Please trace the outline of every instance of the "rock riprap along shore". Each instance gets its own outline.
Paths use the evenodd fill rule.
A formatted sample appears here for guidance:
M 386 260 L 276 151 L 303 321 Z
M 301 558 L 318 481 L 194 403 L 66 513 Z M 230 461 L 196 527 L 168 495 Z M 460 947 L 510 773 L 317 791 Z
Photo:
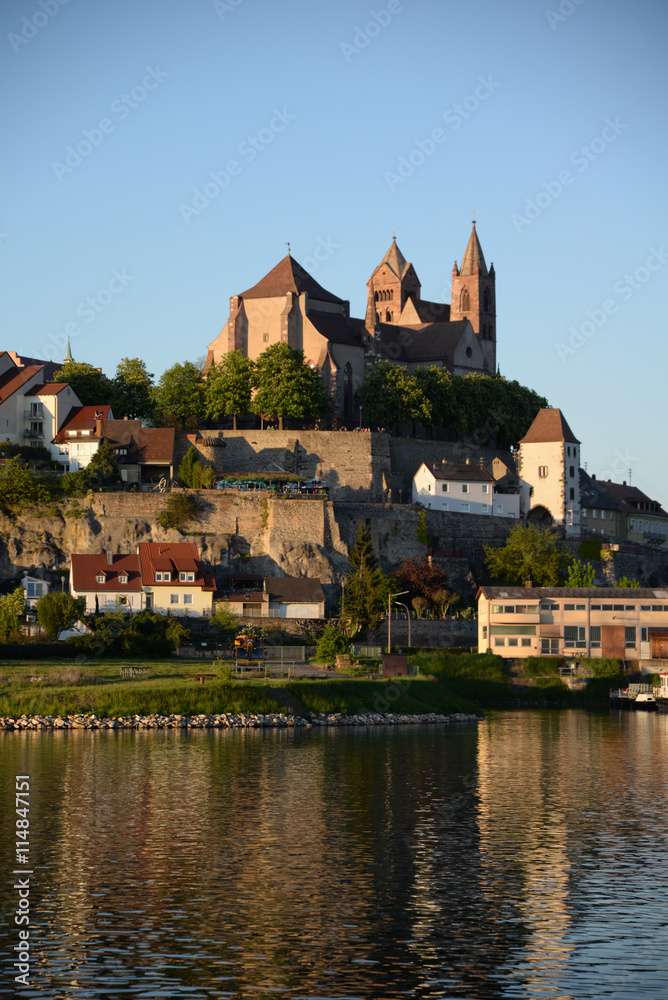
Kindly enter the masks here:
M 224 713 L 188 716 L 176 714 L 168 715 L 125 716 L 114 718 L 100 718 L 93 714 L 80 714 L 64 717 L 54 717 L 38 715 L 30 716 L 24 715 L 18 718 L 0 717 L 0 731 L 88 730 L 157 729 L 304 728 L 338 726 L 359 727 L 383 725 L 440 724 L 481 721 L 479 716 L 460 713 L 442 715 L 433 713 L 410 715 L 388 713 L 334 714 L 311 713 L 306 717 L 278 713 L 265 715 Z

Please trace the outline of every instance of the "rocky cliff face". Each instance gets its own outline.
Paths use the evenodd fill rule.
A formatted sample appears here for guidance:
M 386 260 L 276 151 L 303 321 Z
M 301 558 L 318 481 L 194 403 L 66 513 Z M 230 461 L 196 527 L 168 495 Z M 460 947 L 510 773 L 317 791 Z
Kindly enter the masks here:
M 319 577 L 330 600 L 338 595 L 341 581 L 350 570 L 347 555 L 361 522 L 368 527 L 382 568 L 389 571 L 407 557 L 418 559 L 426 555 L 424 514 L 408 505 L 360 502 L 350 500 L 330 501 L 320 497 L 285 500 L 254 494 L 200 491 L 203 508 L 196 521 L 188 525 L 188 539 L 197 542 L 203 560 L 213 570 L 220 586 L 229 572 L 255 572 L 268 576 L 284 575 Z M 161 528 L 158 517 L 166 501 L 165 495 L 149 493 L 106 493 L 46 511 L 33 511 L 14 517 L 0 514 L 0 580 L 7 585 L 28 573 L 56 582 L 68 567 L 71 553 L 134 552 L 139 541 L 172 542 L 185 540 L 180 532 Z M 434 548 L 441 547 L 440 559 L 449 577 L 452 588 L 473 592 L 482 572 L 485 543 L 502 543 L 512 525 L 504 520 L 428 511 L 425 524 Z

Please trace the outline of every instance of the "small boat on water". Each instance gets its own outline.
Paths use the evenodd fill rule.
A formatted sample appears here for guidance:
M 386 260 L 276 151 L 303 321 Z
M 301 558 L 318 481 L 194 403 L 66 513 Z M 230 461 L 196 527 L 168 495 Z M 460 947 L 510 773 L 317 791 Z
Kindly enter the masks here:
M 662 689 L 655 688 L 650 684 L 630 684 L 627 688 L 610 692 L 610 701 L 611 707 L 640 711 L 657 711 L 658 707 L 656 692 Z M 668 685 L 665 689 L 666 708 L 662 710 L 668 712 Z M 668 683 L 668 674 L 665 675 Z
M 660 686 L 654 689 L 655 698 L 657 711 L 662 714 L 668 714 L 668 672 L 664 673 L 663 672 L 659 674 L 660 680 Z

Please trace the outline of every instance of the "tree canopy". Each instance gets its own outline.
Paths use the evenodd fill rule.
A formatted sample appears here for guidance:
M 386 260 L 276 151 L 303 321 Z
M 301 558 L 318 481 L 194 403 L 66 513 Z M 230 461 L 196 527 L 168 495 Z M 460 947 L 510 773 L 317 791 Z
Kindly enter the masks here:
M 84 597 L 74 598 L 69 594 L 62 592 L 51 592 L 42 596 L 37 603 L 36 608 L 37 620 L 47 632 L 49 638 L 56 640 L 61 631 L 69 629 L 76 621 L 84 616 L 86 608 L 86 601 Z
M 360 395 L 366 420 L 379 425 L 390 425 L 412 422 L 428 427 L 439 427 L 472 435 L 479 444 L 491 439 L 500 444 L 515 444 L 523 437 L 540 409 L 547 406 L 547 400 L 532 390 L 497 375 L 454 375 L 436 366 L 410 372 L 406 367 L 381 360 L 365 376 L 360 387 Z
M 568 556 L 560 549 L 555 535 L 552 531 L 531 523 L 515 525 L 503 547 L 484 546 L 486 556 L 485 561 L 491 577 L 505 585 L 523 585 L 527 581 L 531 580 L 534 586 L 545 587 L 560 586 L 565 572 Z
M 88 363 L 71 361 L 64 364 L 62 368 L 54 373 L 51 383 L 68 383 L 80 401 L 82 405 L 105 405 L 113 403 L 114 385 L 102 373 L 99 369 Z
M 386 361 L 380 361 L 375 364 L 361 383 L 360 394 L 365 419 L 376 424 L 395 424 L 413 421 L 431 427 L 433 420 L 432 407 L 416 375 L 409 373 L 405 367 Z
M 157 421 L 165 426 L 173 426 L 179 429 L 184 429 L 189 426 L 196 427 L 204 413 L 204 382 L 201 371 L 194 363 L 187 361 L 182 364 L 178 363 L 166 370 L 153 390 L 153 400 L 155 407 Z
M 207 488 L 211 488 L 215 481 L 215 472 L 213 467 L 201 461 L 200 453 L 192 445 L 188 450 L 181 463 L 178 470 L 178 477 L 185 486 L 195 489 L 202 487 Z
M 318 369 L 307 364 L 302 351 L 281 342 L 272 345 L 263 352 L 255 363 L 255 381 L 256 391 L 250 407 L 254 413 L 263 415 L 264 419 L 278 418 L 281 430 L 285 416 L 303 420 L 325 416 L 331 405 L 322 377 Z
M 112 407 L 115 417 L 120 419 L 125 416 L 131 419 L 150 418 L 153 412 L 152 390 L 154 375 L 147 371 L 146 364 L 138 358 L 131 358 L 123 357 L 116 370 L 116 374 L 112 382 Z
M 206 385 L 206 417 L 215 420 L 228 415 L 233 415 L 233 428 L 237 428 L 237 416 L 249 412 L 251 405 L 255 364 L 242 351 L 231 351 L 222 358 L 218 365 L 213 365 L 208 373 Z

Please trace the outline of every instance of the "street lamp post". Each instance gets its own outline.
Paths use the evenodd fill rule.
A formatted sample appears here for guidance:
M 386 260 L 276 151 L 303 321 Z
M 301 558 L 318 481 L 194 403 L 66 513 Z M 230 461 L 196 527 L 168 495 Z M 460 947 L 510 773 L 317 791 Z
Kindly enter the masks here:
M 411 647 L 411 626 L 410 611 L 408 605 L 402 602 L 395 601 L 396 604 L 405 608 L 407 612 L 408 630 L 408 646 Z
M 403 592 L 399 592 L 395 594 L 389 593 L 388 596 L 388 634 L 387 653 L 390 654 L 391 652 L 391 603 L 392 599 L 403 595 L 408 593 L 408 591 Z
M 362 426 L 362 412 L 363 408 L 361 403 L 359 406 L 359 429 L 361 432 Z

